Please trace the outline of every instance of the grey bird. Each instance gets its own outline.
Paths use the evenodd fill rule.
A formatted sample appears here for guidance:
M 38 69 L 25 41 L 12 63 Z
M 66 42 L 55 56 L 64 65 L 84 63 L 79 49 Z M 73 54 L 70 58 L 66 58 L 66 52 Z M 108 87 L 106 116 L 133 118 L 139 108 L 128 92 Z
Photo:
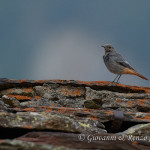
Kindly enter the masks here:
M 114 83 L 117 78 L 117 82 L 118 82 L 121 76 L 121 75 L 126 74 L 135 75 L 145 80 L 149 80 L 147 78 L 140 74 L 132 68 L 128 62 L 118 53 L 116 51 L 112 45 L 108 44 L 107 44 L 103 46 L 102 46 L 105 50 L 105 55 L 103 56 L 104 62 L 106 66 L 109 71 L 115 74 L 117 74 L 116 78 L 113 81 Z

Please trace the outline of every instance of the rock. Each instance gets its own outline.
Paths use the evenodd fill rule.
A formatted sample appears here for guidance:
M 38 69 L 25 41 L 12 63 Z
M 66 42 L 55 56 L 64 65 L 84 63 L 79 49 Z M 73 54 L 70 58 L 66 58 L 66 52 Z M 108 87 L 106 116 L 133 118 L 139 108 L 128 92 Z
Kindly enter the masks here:
M 138 112 L 138 111 L 143 112 L 150 112 L 150 94 L 146 93 L 145 94 L 141 93 L 122 93 L 109 91 L 103 90 L 94 90 L 89 87 L 86 87 L 86 100 L 89 100 L 86 102 L 92 101 L 92 105 L 95 109 L 95 105 L 98 105 L 100 109 L 109 109 L 111 108 L 117 110 L 127 111 Z M 89 108 L 86 103 L 85 107 Z M 95 99 L 97 100 L 96 102 Z M 97 102 L 97 104 L 95 103 Z M 90 108 L 92 108 L 91 106 Z
M 61 107 L 62 106 L 57 103 L 54 103 L 53 100 L 51 100 L 40 98 L 42 99 L 35 99 L 31 101 L 25 101 L 20 103 L 21 106 L 25 107 L 29 107 L 29 108 L 33 107 L 37 107 L 42 106 L 40 107 L 45 106 L 53 107 L 51 106 L 55 107 L 53 106 L 57 107 Z
M 140 140 L 136 139 L 131 141 L 126 136 L 124 140 L 119 140 L 120 135 L 116 134 L 119 132 L 121 134 L 121 138 L 125 135 L 145 136 L 149 133 L 150 113 L 150 87 L 142 87 L 126 85 L 101 81 L 94 81 L 88 82 L 84 81 L 64 80 L 8 80 L 0 80 L 0 128 L 1 135 L 0 145 L 0 149 L 10 149 L 10 147 L 16 149 L 26 149 L 26 145 L 31 149 L 37 149 L 41 146 L 45 146 L 45 150 L 49 146 L 51 148 L 58 148 L 62 145 L 68 148 L 86 148 L 93 149 L 91 148 L 106 149 L 128 149 L 132 150 L 139 149 L 150 149 L 150 144 L 149 140 Z M 97 138 L 101 137 L 102 141 L 92 141 L 87 139 L 84 141 L 79 141 L 82 140 L 81 134 L 84 134 L 86 139 L 90 134 L 91 138 Z M 115 136 L 115 141 L 104 140 L 103 137 Z M 5 138 L 15 138 L 24 141 L 24 142 L 13 140 L 5 140 Z M 131 128 L 133 132 L 128 132 L 127 128 Z M 31 145 L 26 142 L 32 142 Z M 142 126 L 138 124 L 146 124 Z M 134 125 L 138 125 L 135 128 Z M 77 138 L 81 136 L 81 139 Z
M 34 142 L 27 142 L 19 140 L 4 140 L 0 141 L 0 149 L 3 150 L 74 150 L 76 149 L 72 149 L 62 146 L 54 146 L 46 144 L 37 144 Z
M 0 93 L 2 95 L 18 95 L 29 96 L 33 96 L 34 94 L 33 88 L 31 87 L 27 88 L 12 88 L 4 90 L 3 89 Z
M 130 128 L 120 134 L 131 135 L 136 136 L 147 137 L 150 143 L 150 123 L 146 123 L 148 124 L 141 124 L 130 127 Z
M 6 104 L 0 99 L 0 112 L 5 112 L 6 111 L 7 112 L 8 111 L 8 107 L 10 107 Z
M 37 95 L 42 97 L 44 99 L 48 99 L 54 101 L 55 101 L 54 104 L 56 106 L 73 107 L 82 107 L 82 106 L 84 102 L 80 100 L 82 98 L 82 100 L 85 93 L 85 89 L 82 87 L 63 86 L 53 85 L 47 85 L 47 84 L 43 86 L 38 86 L 34 87 L 34 90 Z M 79 98 L 80 96 L 80 99 Z
M 44 130 L 47 129 L 56 131 L 56 130 L 60 131 L 69 132 L 76 132 L 80 133 L 82 132 L 97 133 L 106 132 L 106 130 L 102 129 L 97 127 L 94 121 L 88 118 L 80 119 L 76 118 L 78 117 L 71 116 L 67 116 L 59 114 L 49 113 L 26 112 L 19 112 L 14 114 L 12 113 L 0 113 L 0 126 L 4 128 L 24 128 L 42 130 L 40 129 Z
M 36 143 L 40 143 L 42 144 L 44 143 L 55 146 L 60 146 L 64 145 L 64 146 L 69 148 L 86 149 L 93 149 L 112 150 L 138 150 L 140 149 L 145 150 L 149 150 L 149 147 L 140 145 L 137 145 L 132 142 L 127 140 L 128 139 L 120 140 L 119 140 L 120 138 L 121 137 L 113 134 L 96 134 L 92 135 L 86 134 L 65 133 L 51 132 L 32 132 L 16 139 L 26 141 L 32 141 Z M 110 140 L 105 140 L 108 138 L 110 138 Z
M 83 117 L 87 117 L 93 120 L 100 120 L 102 122 L 106 122 L 110 121 L 115 120 L 114 111 L 112 110 L 108 110 L 102 109 L 104 110 L 94 109 L 79 108 L 63 107 L 49 107 L 41 106 L 41 107 L 23 108 L 14 108 L 14 111 L 19 112 L 53 112 L 60 114 L 69 115 L 77 116 L 82 118 Z M 130 123 L 135 122 L 137 123 L 150 122 L 150 113 L 140 113 L 140 115 L 138 111 L 138 113 L 132 112 L 123 112 L 124 116 L 123 120 Z
M 34 87 L 35 93 L 40 96 L 41 96 L 46 99 L 58 99 L 66 97 L 80 97 L 84 95 L 85 93 L 85 89 L 83 87 L 79 87 L 65 86 L 59 86 L 58 88 L 58 85 L 47 85 L 45 86 L 38 86 Z
M 126 136 L 127 138 L 133 141 L 137 141 L 138 143 L 143 145 L 150 146 L 150 123 L 146 123 L 148 124 L 141 124 L 130 127 L 130 128 L 123 132 L 119 133 L 118 134 Z
M 84 102 L 84 106 L 87 108 L 92 109 L 97 109 L 101 107 L 101 106 L 96 104 L 93 100 L 88 100 Z
M 20 106 L 20 102 L 14 97 L 8 97 L 7 95 L 3 95 L 2 97 L 2 101 L 6 104 L 10 106 L 8 107 L 19 107 Z
M 80 97 L 84 96 L 85 92 L 85 91 L 84 87 L 80 87 L 66 86 L 61 86 L 57 89 L 57 93 L 61 96 L 59 97 L 74 97 L 72 98 L 76 97 Z

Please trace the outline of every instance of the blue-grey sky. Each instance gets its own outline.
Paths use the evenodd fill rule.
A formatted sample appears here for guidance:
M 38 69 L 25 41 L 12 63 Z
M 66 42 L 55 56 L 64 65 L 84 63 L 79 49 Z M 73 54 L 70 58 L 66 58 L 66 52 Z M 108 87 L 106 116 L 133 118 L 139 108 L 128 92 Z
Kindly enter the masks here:
M 150 0 L 12 0 L 0 0 L 0 69 L 1 67 L 0 77 L 4 77 L 16 79 L 69 79 L 90 81 L 101 80 L 112 81 L 115 76 L 108 71 L 104 65 L 102 57 L 104 54 L 104 49 L 99 46 L 109 43 L 113 45 L 119 53 L 121 53 L 133 67 L 136 70 L 150 79 L 150 71 L 149 67 L 150 61 L 150 8 L 149 10 Z M 120 81 L 125 84 L 148 86 L 150 85 L 150 83 L 135 76 L 126 75 L 122 77 Z

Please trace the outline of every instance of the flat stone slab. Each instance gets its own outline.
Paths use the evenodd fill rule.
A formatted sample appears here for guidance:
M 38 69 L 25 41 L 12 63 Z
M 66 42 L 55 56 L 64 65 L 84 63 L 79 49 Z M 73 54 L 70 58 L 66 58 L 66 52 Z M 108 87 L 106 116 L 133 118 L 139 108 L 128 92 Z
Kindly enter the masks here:
M 105 122 L 110 120 L 114 120 L 115 119 L 114 115 L 114 111 L 112 110 L 99 110 L 95 109 L 79 108 L 60 107 L 35 107 L 33 108 L 15 108 L 14 110 L 18 111 L 19 112 L 53 112 L 61 114 L 70 115 L 78 116 L 81 117 L 85 117 L 89 118 L 93 120 L 98 120 L 99 118 L 101 122 Z M 150 113 L 146 113 L 138 112 L 137 113 L 133 112 L 124 112 L 124 116 L 123 120 L 125 121 L 138 122 L 150 122 Z
M 123 150 L 149 150 L 149 147 L 147 146 L 139 145 L 134 141 L 132 141 L 122 136 L 120 136 L 113 134 L 93 134 L 95 135 L 89 134 L 81 134 L 67 133 L 63 133 L 45 132 L 32 132 L 30 133 L 25 135 L 21 137 L 17 138 L 17 140 L 27 141 L 31 141 L 39 144 L 44 143 L 56 146 L 56 145 L 59 146 L 64 145 L 64 146 L 69 148 L 86 149 L 94 149 L 113 150 L 118 150 L 116 149 Z
M 1 82 L 1 79 L 0 82 L 0 89 L 7 89 L 13 87 L 28 87 L 32 86 L 43 85 L 44 83 L 49 84 L 69 85 L 78 86 L 97 87 L 95 88 L 99 87 L 101 89 L 117 91 L 121 91 L 135 93 L 150 93 L 150 87 L 135 86 L 119 84 L 117 83 L 112 84 L 111 82 L 105 81 L 86 81 L 68 80 L 28 80 L 24 79 L 20 80 L 8 79 Z

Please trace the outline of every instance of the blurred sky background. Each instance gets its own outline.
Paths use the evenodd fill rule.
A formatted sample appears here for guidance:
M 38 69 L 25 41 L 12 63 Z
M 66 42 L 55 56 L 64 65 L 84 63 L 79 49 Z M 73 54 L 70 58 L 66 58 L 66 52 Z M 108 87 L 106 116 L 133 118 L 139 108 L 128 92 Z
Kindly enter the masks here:
M 104 49 L 99 46 L 109 43 L 113 45 L 119 53 L 121 53 L 133 67 L 136 70 L 145 76 L 150 79 L 150 9 L 150 0 L 0 0 L 0 77 L 5 77 L 13 79 L 68 79 L 90 81 L 98 81 L 102 80 L 111 81 L 114 79 L 115 75 L 109 72 L 106 68 L 103 61 Z M 126 75 L 122 77 L 120 81 L 121 83 L 126 84 L 146 86 L 150 86 L 150 82 L 145 81 L 135 76 Z

